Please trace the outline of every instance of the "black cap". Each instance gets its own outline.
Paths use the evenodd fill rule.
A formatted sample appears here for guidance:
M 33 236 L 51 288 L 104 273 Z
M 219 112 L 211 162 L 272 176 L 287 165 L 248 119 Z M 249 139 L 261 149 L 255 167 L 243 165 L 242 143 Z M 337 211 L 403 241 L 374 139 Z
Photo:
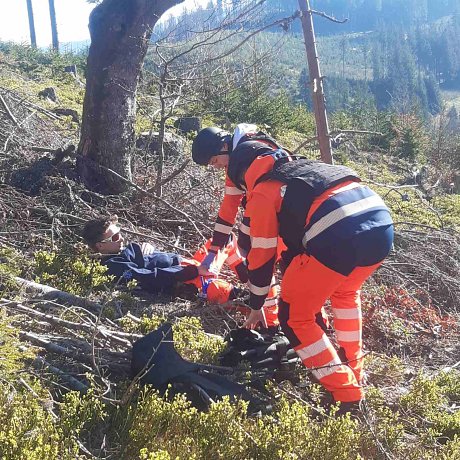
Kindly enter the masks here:
M 192 144 L 192 157 L 194 162 L 200 165 L 208 165 L 211 158 L 212 157 L 219 154 L 224 143 L 229 143 L 231 139 L 230 133 L 218 127 L 209 127 L 201 130 L 197 135 Z M 231 145 L 229 145 L 229 152 L 231 149 Z

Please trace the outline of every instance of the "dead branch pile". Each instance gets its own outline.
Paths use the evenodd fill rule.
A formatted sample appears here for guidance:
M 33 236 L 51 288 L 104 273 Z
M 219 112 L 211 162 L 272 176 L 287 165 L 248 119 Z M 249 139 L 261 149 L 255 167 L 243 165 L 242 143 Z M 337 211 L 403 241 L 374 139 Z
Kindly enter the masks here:
M 11 324 L 18 328 L 20 340 L 34 347 L 38 352 L 37 358 L 30 364 L 39 370 L 42 378 L 52 375 L 51 381 L 59 379 L 67 389 L 86 391 L 90 386 L 85 374 L 89 372 L 98 376 L 101 382 L 105 382 L 128 378 L 130 370 L 130 352 L 132 341 L 141 336 L 127 333 L 114 322 L 102 316 L 97 316 L 84 308 L 66 305 L 53 301 L 27 300 L 20 302 L 1 298 L 0 307 L 12 319 Z
M 75 139 L 75 133 L 64 129 L 55 124 L 62 118 L 52 112 L 32 102 L 27 98 L 14 91 L 0 87 L 0 160 L 2 164 L 2 174 L 14 171 L 20 165 L 26 164 L 37 159 L 38 155 L 32 147 L 40 147 L 52 150 L 62 147 Z M 2 175 L 3 181 L 6 176 Z
M 405 287 L 413 292 L 417 292 L 429 298 L 439 308 L 444 312 L 460 312 L 460 235 L 453 231 L 444 231 L 422 225 L 410 224 L 400 224 L 395 235 L 395 248 L 391 255 L 384 263 L 379 273 L 379 277 L 389 285 Z

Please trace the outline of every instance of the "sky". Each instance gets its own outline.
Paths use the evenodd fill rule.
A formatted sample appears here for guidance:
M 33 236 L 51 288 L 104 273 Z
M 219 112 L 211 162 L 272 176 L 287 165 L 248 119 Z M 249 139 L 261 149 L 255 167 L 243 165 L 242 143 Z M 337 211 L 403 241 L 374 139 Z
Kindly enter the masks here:
M 58 29 L 58 37 L 60 42 L 82 41 L 89 40 L 88 21 L 89 15 L 95 4 L 88 4 L 86 0 L 55 0 L 55 6 Z M 20 43 L 30 43 L 30 38 L 26 0 L 3 0 L 0 18 L 0 41 L 12 41 Z M 32 0 L 34 15 L 37 45 L 41 47 L 48 47 L 51 43 L 51 33 L 48 0 Z M 207 0 L 187 0 L 182 4 L 191 9 L 195 3 L 207 4 Z M 171 10 L 166 13 L 166 15 L 170 14 L 175 11 Z

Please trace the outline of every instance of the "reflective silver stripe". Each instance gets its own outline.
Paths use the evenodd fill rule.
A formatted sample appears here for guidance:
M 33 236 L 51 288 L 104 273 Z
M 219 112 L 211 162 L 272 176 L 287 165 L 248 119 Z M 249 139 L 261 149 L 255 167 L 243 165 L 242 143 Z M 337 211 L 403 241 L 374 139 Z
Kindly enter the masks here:
M 251 237 L 251 245 L 252 249 L 261 248 L 263 249 L 276 248 L 278 243 L 278 239 L 277 237 L 271 238 L 255 237 Z
M 261 296 L 262 295 L 267 295 L 270 289 L 270 285 L 262 287 L 259 287 L 254 285 L 250 282 L 248 282 L 249 289 L 251 293 Z
M 331 193 L 334 195 L 339 194 L 339 193 L 363 186 L 361 183 L 357 182 L 353 182 L 336 190 Z
M 230 265 L 235 263 L 236 262 L 242 262 L 242 257 L 237 254 L 233 254 L 229 256 L 228 256 L 226 260 L 226 263 Z
M 333 347 L 329 340 L 325 334 L 323 334 L 320 340 L 317 341 L 312 344 L 308 345 L 303 348 L 296 351 L 302 361 L 313 356 L 317 355 L 322 352 Z
M 218 223 L 216 223 L 214 229 L 215 231 L 220 232 L 225 234 L 229 234 L 231 231 L 233 227 L 231 226 L 226 225 Z
M 383 200 L 378 195 L 374 195 L 358 201 L 357 201 L 341 207 L 329 213 L 314 224 L 312 226 L 305 234 L 302 240 L 302 244 L 306 247 L 308 241 L 312 239 L 332 225 L 347 217 L 370 208 L 381 206 L 385 206 Z
M 143 256 L 150 255 L 155 251 L 155 247 L 149 243 L 145 242 L 144 241 L 141 245 L 141 249 Z
M 268 307 L 277 305 L 278 303 L 278 302 L 277 298 L 272 298 L 270 299 L 266 299 L 263 305 L 264 307 Z
M 343 366 L 339 358 L 337 357 L 325 365 L 329 367 L 322 367 L 319 369 L 312 370 L 312 374 L 319 380 L 336 372 Z
M 235 187 L 226 186 L 225 189 L 225 194 L 228 195 L 243 195 L 245 192 Z
M 361 309 L 359 308 L 345 308 L 347 309 L 341 308 L 332 308 L 334 318 L 339 319 L 360 319 L 362 316 Z
M 360 330 L 352 331 L 341 331 L 336 329 L 336 336 L 338 341 L 345 342 L 356 342 L 361 341 L 362 337 L 361 332 Z
M 242 223 L 239 227 L 239 230 L 240 232 L 246 234 L 244 235 L 249 235 L 250 233 L 250 228 L 246 225 Z

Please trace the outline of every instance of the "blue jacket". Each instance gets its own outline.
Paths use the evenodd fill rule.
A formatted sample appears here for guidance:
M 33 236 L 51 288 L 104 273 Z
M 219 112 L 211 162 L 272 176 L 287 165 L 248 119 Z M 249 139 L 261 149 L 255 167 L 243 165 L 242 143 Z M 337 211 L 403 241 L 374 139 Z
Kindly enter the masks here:
M 109 256 L 102 260 L 102 264 L 106 265 L 108 269 L 107 273 L 118 278 L 122 277 L 127 281 L 133 279 L 137 280 L 143 289 L 149 292 L 170 291 L 178 280 L 183 280 L 183 272 L 185 267 L 180 265 L 180 256 L 174 253 L 154 252 L 148 255 L 144 255 L 139 244 L 135 243 L 131 243 L 117 255 Z

